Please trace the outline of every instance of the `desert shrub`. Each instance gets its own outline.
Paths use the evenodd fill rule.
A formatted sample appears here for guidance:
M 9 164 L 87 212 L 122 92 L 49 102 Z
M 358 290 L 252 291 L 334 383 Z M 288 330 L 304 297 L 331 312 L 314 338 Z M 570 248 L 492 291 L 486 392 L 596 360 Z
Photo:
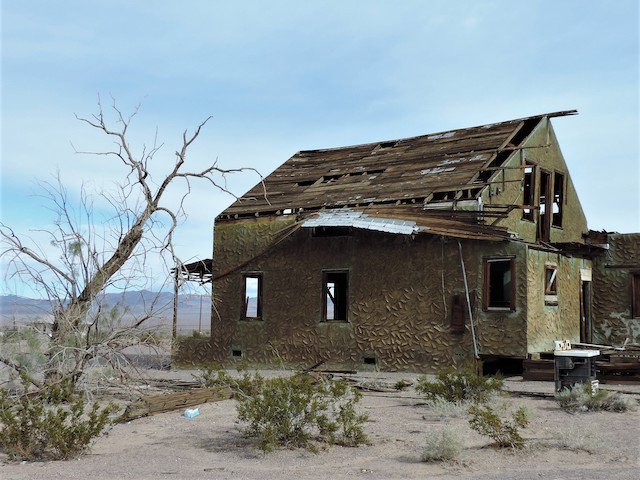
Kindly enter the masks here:
M 88 408 L 83 396 L 73 393 L 71 382 L 64 382 L 33 393 L 24 393 L 20 395 L 13 395 L 6 389 L 0 390 L 0 449 L 14 459 L 26 460 L 67 459 L 75 456 L 86 450 L 93 439 L 99 435 L 110 422 L 109 415 L 115 411 L 115 407 L 111 405 L 101 408 L 96 402 Z
M 440 417 L 461 418 L 465 416 L 469 407 L 469 403 L 464 401 L 453 401 L 455 402 L 448 401 L 441 397 L 437 397 L 426 402 L 428 407 L 433 413 L 435 415 Z
M 431 435 L 427 436 L 425 445 L 421 455 L 421 460 L 425 462 L 455 461 L 459 456 L 461 451 L 462 445 L 460 440 L 453 430 L 449 428 L 444 428 L 439 435 Z
M 574 451 L 582 451 L 593 454 L 603 451 L 605 443 L 602 437 L 591 427 L 587 425 L 581 425 L 572 427 L 564 426 L 554 433 L 559 447 L 563 449 Z
M 480 402 L 484 402 L 492 395 L 500 391 L 503 385 L 502 379 L 497 377 L 486 377 L 478 375 L 471 365 L 458 370 L 451 368 L 443 369 L 436 373 L 436 379 L 432 382 L 424 375 L 419 377 L 415 387 L 417 391 L 425 395 L 428 400 L 440 398 L 450 402 L 469 401 Z
M 593 391 L 590 384 L 578 384 L 571 388 L 565 388 L 556 394 L 555 398 L 562 409 L 570 413 L 594 411 L 601 411 L 624 412 L 635 409 L 637 403 L 632 399 L 625 397 L 618 393 L 612 393 L 604 390 L 600 390 Z
M 237 409 L 239 421 L 247 424 L 246 433 L 258 439 L 258 447 L 264 451 L 270 451 L 279 446 L 314 448 L 311 442 L 315 440 L 355 447 L 368 441 L 363 429 L 367 416 L 356 412 L 356 406 L 362 395 L 342 381 L 319 381 L 306 375 L 298 375 L 268 379 L 255 375 L 251 386 L 240 389 L 237 396 L 238 402 Z
M 405 390 L 413 384 L 403 379 L 401 379 L 394 384 L 394 389 L 399 391 L 403 391 Z
M 524 440 L 519 430 L 526 428 L 529 423 L 529 415 L 525 407 L 519 407 L 516 411 L 509 414 L 503 405 L 500 413 L 490 405 L 473 404 L 469 409 L 469 423 L 472 429 L 483 435 L 488 436 L 493 440 L 495 446 L 500 447 L 522 448 L 524 445 Z
M 252 394 L 255 390 L 260 389 L 264 379 L 257 373 L 252 376 L 245 370 L 239 370 L 240 377 L 234 377 L 221 368 L 209 367 L 191 376 L 204 387 L 210 388 L 221 387 L 230 387 L 235 396 L 247 395 Z

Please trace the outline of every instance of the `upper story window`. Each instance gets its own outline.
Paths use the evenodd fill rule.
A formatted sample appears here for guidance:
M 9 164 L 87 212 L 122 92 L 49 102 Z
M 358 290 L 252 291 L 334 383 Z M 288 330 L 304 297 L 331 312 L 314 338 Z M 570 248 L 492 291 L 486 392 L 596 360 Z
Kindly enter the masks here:
M 515 310 L 515 258 L 510 257 L 504 258 L 484 258 L 484 271 L 483 306 L 484 310 Z
M 563 206 L 565 202 L 565 178 L 563 174 L 555 171 L 554 178 L 554 182 L 553 203 L 552 207 L 553 211 L 552 220 L 552 225 L 555 227 L 562 227 L 563 211 Z
M 323 321 L 348 321 L 348 271 L 324 271 L 322 280 L 323 304 Z
M 538 214 L 537 235 L 536 240 L 549 243 L 550 239 L 551 222 L 552 198 L 553 193 L 552 188 L 552 173 L 541 169 L 540 172 L 538 202 Z
M 243 274 L 243 319 L 255 319 L 260 320 L 262 317 L 262 274 L 259 273 Z
M 524 168 L 523 189 L 523 212 L 522 217 L 524 220 L 535 221 L 535 191 L 536 169 L 535 165 L 526 163 Z

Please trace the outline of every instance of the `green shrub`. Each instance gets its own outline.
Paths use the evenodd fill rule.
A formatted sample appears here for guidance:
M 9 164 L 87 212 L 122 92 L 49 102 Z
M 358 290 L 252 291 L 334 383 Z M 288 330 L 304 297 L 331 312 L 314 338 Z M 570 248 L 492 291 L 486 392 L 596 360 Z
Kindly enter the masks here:
M 110 405 L 101 409 L 96 402 L 87 409 L 87 404 L 82 396 L 72 393 L 72 386 L 69 381 L 47 388 L 35 393 L 27 393 L 17 396 L 4 389 L 0 391 L 0 449 L 14 459 L 24 460 L 67 459 L 75 456 L 86 450 L 93 439 L 99 435 L 110 422 L 109 415 L 115 411 L 115 407 Z
M 246 433 L 258 439 L 258 447 L 264 451 L 270 451 L 279 446 L 313 448 L 311 441 L 315 440 L 355 447 L 368 441 L 363 429 L 367 416 L 357 413 L 356 406 L 362 395 L 342 381 L 318 381 L 307 375 L 298 375 L 268 379 L 255 375 L 250 386 L 245 385 L 238 389 L 237 400 L 238 420 L 247 424 Z
M 403 391 L 405 390 L 413 384 L 403 379 L 401 379 L 394 384 L 394 389 L 399 391 Z
M 625 397 L 618 393 L 613 393 L 602 390 L 593 391 L 590 384 L 578 384 L 571 388 L 566 388 L 557 393 L 555 397 L 562 409 L 570 413 L 593 411 L 601 411 L 624 412 L 635 409 L 637 403 L 632 399 Z
M 425 395 L 429 401 L 437 398 L 441 398 L 449 402 L 457 402 L 466 401 L 483 402 L 487 400 L 491 395 L 500 391 L 503 385 L 502 379 L 497 377 L 486 377 L 476 374 L 472 366 L 468 366 L 459 370 L 452 368 L 446 368 L 436 373 L 436 379 L 432 382 L 424 375 L 419 377 L 415 388 L 419 392 Z
M 193 330 L 192 333 L 192 338 L 201 339 L 208 339 L 212 336 L 209 333 L 196 330 Z
M 494 446 L 501 447 L 522 448 L 524 445 L 524 440 L 520 433 L 520 429 L 526 428 L 529 423 L 529 415 L 525 407 L 520 407 L 509 415 L 507 412 L 499 413 L 490 405 L 484 405 L 474 404 L 469 409 L 470 418 L 469 423 L 472 429 L 483 435 L 488 436 L 494 441 Z M 505 406 L 502 410 L 506 410 Z
M 456 460 L 459 456 L 462 446 L 461 442 L 453 430 L 449 428 L 446 428 L 441 431 L 439 435 L 431 435 L 427 436 L 426 442 L 420 459 L 424 462 L 429 462 L 452 461 Z
M 215 368 L 209 367 L 204 370 L 191 376 L 204 387 L 210 388 L 221 387 L 229 387 L 233 391 L 235 396 L 249 395 L 255 390 L 260 388 L 263 382 L 263 378 L 257 373 L 252 377 L 247 371 L 240 371 L 241 377 L 235 377 L 220 368 Z

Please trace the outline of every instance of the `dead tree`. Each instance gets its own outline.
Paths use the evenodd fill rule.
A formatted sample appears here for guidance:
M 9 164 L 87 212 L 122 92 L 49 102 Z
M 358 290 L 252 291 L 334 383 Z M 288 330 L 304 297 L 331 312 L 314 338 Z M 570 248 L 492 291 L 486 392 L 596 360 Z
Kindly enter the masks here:
M 40 231 L 49 237 L 49 243 L 60 252 L 54 259 L 42 248 L 4 224 L 0 224 L 1 237 L 4 244 L 2 256 L 8 265 L 7 276 L 35 285 L 49 300 L 52 307 L 52 326 L 46 353 L 45 382 L 51 382 L 66 377 L 78 380 L 91 360 L 100 357 L 113 365 L 121 359 L 116 353 L 141 341 L 140 329 L 156 314 L 155 305 L 150 305 L 143 314 L 124 325 L 98 329 L 105 314 L 98 297 L 108 289 L 127 290 L 139 278 L 144 278 L 144 268 L 147 257 L 153 254 L 161 255 L 167 267 L 181 264 L 172 244 L 175 230 L 185 215 L 183 204 L 191 189 L 191 180 L 203 180 L 217 190 L 233 195 L 227 187 L 226 176 L 236 172 L 250 171 L 259 175 L 255 169 L 249 167 L 222 169 L 215 163 L 200 171 L 188 171 L 187 162 L 189 149 L 211 117 L 199 124 L 192 133 L 183 132 L 181 144 L 167 170 L 158 176 L 156 159 L 163 146 L 154 140 L 152 147 L 135 152 L 128 138 L 128 129 L 139 108 L 126 117 L 113 101 L 111 108 L 116 122 L 108 122 L 99 100 L 97 113 L 89 118 L 75 117 L 113 141 L 115 147 L 107 151 L 75 151 L 79 154 L 93 155 L 113 161 L 122 168 L 121 180 L 108 192 L 92 196 L 83 187 L 79 204 L 73 203 L 58 175 L 56 182 L 44 184 L 45 195 L 52 203 L 56 218 L 54 228 Z M 97 198 L 113 211 L 108 228 L 100 230 L 94 217 L 94 202 Z M 180 182 L 182 191 L 177 203 L 169 204 L 167 190 Z M 21 366 L 11 359 L 0 355 L 0 362 L 19 371 Z

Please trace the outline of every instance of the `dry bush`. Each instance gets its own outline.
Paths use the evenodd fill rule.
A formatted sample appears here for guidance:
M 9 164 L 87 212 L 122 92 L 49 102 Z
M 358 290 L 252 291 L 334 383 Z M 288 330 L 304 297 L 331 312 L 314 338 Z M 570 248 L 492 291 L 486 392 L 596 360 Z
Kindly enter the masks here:
M 270 451 L 279 446 L 308 448 L 314 450 L 312 440 L 348 446 L 355 446 L 368 442 L 363 426 L 368 416 L 356 412 L 356 406 L 362 395 L 342 381 L 318 381 L 306 375 L 298 375 L 265 379 L 257 374 L 250 378 L 250 383 L 242 382 L 236 388 L 238 421 L 247 424 L 246 433 L 258 439 L 258 447 L 264 451 Z
M 450 402 L 470 401 L 479 402 L 487 401 L 491 396 L 499 392 L 503 385 L 503 380 L 497 377 L 481 376 L 476 373 L 472 366 L 468 366 L 458 370 L 451 368 L 443 369 L 436 373 L 436 379 L 432 382 L 424 375 L 418 378 L 416 385 L 416 390 L 426 396 L 428 400 L 432 400 L 440 398 Z
M 583 451 L 592 454 L 598 453 L 605 450 L 605 442 L 601 435 L 589 425 L 581 425 L 570 427 L 562 427 L 555 433 L 558 443 L 558 447 L 564 449 L 574 451 Z
M 466 415 L 469 407 L 470 406 L 468 402 L 460 401 L 450 402 L 438 396 L 437 398 L 427 401 L 428 408 L 437 416 L 451 418 L 461 418 Z
M 437 435 L 427 435 L 426 442 L 421 455 L 421 461 L 426 462 L 439 462 L 446 461 L 450 462 L 458 459 L 462 448 L 462 443 L 455 431 L 449 428 L 445 428 Z
M 20 395 L 11 394 L 8 390 L 0 390 L 0 449 L 14 459 L 23 460 L 62 460 L 74 457 L 85 451 L 93 439 L 102 433 L 109 422 L 109 415 L 115 411 L 115 407 L 111 405 L 101 408 L 96 402 L 88 408 L 83 396 L 73 393 L 72 384 L 69 380 L 46 388 L 36 392 L 27 392 L 29 381 L 24 379 L 25 392 Z
M 632 399 L 624 396 L 618 393 L 613 393 L 602 390 L 593 391 L 590 384 L 579 384 L 571 388 L 566 388 L 557 393 L 555 397 L 562 409 L 570 413 L 594 411 L 602 411 L 623 412 L 636 409 L 637 403 Z
M 470 418 L 469 423 L 472 429 L 483 435 L 488 436 L 493 440 L 493 445 L 497 447 L 510 447 L 514 449 L 518 449 L 524 447 L 524 440 L 520 431 L 528 426 L 530 421 L 530 415 L 525 407 L 522 406 L 513 412 L 508 412 L 505 405 L 495 408 L 489 405 L 482 405 L 474 404 L 469 409 Z

